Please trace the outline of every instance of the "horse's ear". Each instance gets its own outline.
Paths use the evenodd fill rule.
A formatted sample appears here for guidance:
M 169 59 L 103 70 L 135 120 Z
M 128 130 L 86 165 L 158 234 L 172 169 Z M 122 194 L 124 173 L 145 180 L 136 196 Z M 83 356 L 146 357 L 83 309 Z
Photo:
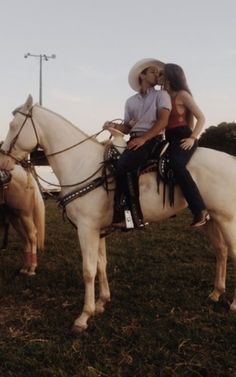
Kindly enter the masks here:
M 29 94 L 24 106 L 29 110 L 33 105 L 33 98 L 31 94 Z

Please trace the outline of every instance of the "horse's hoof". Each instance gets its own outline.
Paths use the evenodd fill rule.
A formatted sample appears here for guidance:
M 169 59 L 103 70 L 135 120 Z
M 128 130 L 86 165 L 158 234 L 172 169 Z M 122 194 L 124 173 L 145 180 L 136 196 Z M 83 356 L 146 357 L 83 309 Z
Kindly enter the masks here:
M 88 326 L 89 325 L 73 325 L 72 328 L 72 332 L 75 334 L 80 334 L 86 330 Z
M 214 303 L 218 302 L 220 297 L 220 295 L 217 291 L 217 293 L 213 291 L 213 292 L 210 293 L 208 297 L 208 300 L 211 304 L 212 302 Z
M 35 276 L 36 274 L 36 272 L 34 271 L 28 271 L 27 274 L 29 276 Z
M 219 301 L 215 302 L 213 302 L 213 310 L 216 312 L 229 312 L 229 311 L 231 308 L 230 303 L 227 299 L 224 293 L 221 297 L 220 295 Z M 235 309 L 236 311 L 236 308 Z
M 236 313 L 236 304 L 234 303 L 233 302 L 230 306 L 230 311 L 234 313 Z
M 95 313 L 97 315 L 99 315 L 104 313 L 105 309 L 103 306 L 98 306 L 97 308 L 96 306 Z
M 23 268 L 19 270 L 19 274 L 26 275 L 28 274 L 28 270 Z

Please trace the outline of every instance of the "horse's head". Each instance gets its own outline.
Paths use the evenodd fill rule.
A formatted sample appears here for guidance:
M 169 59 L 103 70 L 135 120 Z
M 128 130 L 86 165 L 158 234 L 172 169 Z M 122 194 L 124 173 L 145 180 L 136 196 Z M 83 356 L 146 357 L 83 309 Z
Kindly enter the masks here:
M 1 148 L 0 164 L 0 168 L 5 169 L 12 169 L 15 163 L 22 160 L 35 148 L 38 143 L 37 135 L 34 123 L 32 119 L 32 111 L 33 99 L 31 95 L 29 95 L 25 103 L 13 111 L 13 115 L 14 117 L 9 126 L 9 130 L 5 140 L 4 141 Z

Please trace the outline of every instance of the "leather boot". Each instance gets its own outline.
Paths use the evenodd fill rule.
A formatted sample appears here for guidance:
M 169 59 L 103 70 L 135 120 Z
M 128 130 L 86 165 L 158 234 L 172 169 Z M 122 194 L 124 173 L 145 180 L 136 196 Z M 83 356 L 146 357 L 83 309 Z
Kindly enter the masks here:
M 146 225 L 143 220 L 143 216 L 139 200 L 139 180 L 138 176 L 136 172 L 134 173 L 128 172 L 127 175 L 127 179 L 129 194 L 128 198 L 129 200 L 129 206 L 131 211 L 132 219 L 133 217 L 133 222 L 136 228 L 143 227 Z
M 191 224 L 191 226 L 195 227 L 199 227 L 205 224 L 206 224 L 206 222 L 210 220 L 210 216 L 207 210 L 205 210 L 207 209 L 203 210 L 198 214 L 194 216 L 193 221 Z

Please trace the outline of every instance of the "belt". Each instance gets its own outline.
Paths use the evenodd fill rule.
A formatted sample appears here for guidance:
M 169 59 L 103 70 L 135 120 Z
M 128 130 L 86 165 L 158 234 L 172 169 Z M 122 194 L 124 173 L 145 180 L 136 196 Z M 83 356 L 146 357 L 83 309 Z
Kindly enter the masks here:
M 134 131 L 130 133 L 130 137 L 133 138 L 141 136 L 146 132 L 138 131 Z
M 130 133 L 130 140 L 134 138 L 139 137 L 145 134 L 145 132 L 139 131 L 134 131 Z M 161 134 L 162 135 L 158 135 L 153 138 L 154 139 L 156 139 L 163 140 L 164 136 Z

